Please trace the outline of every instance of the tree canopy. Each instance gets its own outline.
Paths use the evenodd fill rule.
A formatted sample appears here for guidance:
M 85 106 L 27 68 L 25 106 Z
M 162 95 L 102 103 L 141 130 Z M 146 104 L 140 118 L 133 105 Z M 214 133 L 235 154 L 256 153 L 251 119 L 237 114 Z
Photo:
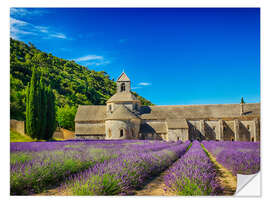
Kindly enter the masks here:
M 46 53 L 39 50 L 31 43 L 28 45 L 23 42 L 10 38 L 10 105 L 11 119 L 25 120 L 25 113 L 26 105 L 25 107 L 26 88 L 31 79 L 33 67 L 37 69 L 38 76 L 39 78 L 42 74 L 44 86 L 50 86 L 55 96 L 56 109 L 64 108 L 67 104 L 70 107 L 76 107 L 79 105 L 105 105 L 107 100 L 116 92 L 116 84 L 105 71 L 96 71 L 88 69 L 88 68 L 78 64 L 74 61 L 67 60 L 54 56 L 50 53 Z M 135 93 L 134 94 L 136 95 L 143 105 L 152 105 L 152 103 L 144 98 Z

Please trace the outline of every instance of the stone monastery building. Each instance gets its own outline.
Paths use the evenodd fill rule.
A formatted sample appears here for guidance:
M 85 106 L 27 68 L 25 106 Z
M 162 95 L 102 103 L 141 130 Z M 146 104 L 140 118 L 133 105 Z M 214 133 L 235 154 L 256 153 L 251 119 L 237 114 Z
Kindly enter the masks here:
M 75 120 L 75 134 L 78 139 L 146 139 L 155 140 L 176 141 L 180 140 L 184 141 L 189 140 L 219 140 L 242 141 L 260 141 L 260 103 L 238 104 L 195 105 L 148 106 L 141 106 L 140 101 L 130 92 L 131 82 L 127 75 L 123 72 L 117 80 L 117 92 L 107 101 L 107 105 L 79 105 Z

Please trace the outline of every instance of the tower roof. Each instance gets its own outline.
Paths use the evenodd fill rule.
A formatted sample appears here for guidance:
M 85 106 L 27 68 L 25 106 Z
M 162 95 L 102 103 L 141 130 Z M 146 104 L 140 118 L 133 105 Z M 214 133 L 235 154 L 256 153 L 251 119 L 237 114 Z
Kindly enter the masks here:
M 107 102 L 107 103 L 114 102 L 126 102 L 139 101 L 132 93 L 128 91 L 129 92 L 118 92 L 111 97 Z
M 138 117 L 134 114 L 128 110 L 128 108 L 123 105 L 120 105 L 114 112 L 106 117 L 106 120 L 124 120 L 135 119 L 139 119 L 139 117 Z
M 130 80 L 124 71 L 123 71 L 119 77 L 118 77 L 117 81 L 120 82 L 130 82 Z

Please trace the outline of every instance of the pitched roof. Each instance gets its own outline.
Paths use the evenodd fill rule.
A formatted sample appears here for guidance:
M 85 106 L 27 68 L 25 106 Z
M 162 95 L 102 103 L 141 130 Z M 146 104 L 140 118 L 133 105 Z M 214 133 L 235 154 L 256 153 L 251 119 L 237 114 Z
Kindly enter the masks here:
M 136 115 L 131 112 L 128 108 L 123 105 L 120 105 L 113 113 L 108 115 L 106 118 L 106 120 L 124 120 L 135 119 L 139 119 Z
M 125 81 L 126 82 L 130 82 L 130 79 L 128 77 L 125 73 L 126 72 L 122 72 L 122 74 L 118 77 L 117 81 L 121 81 L 121 82 Z
M 186 119 L 167 119 L 166 122 L 169 130 L 170 129 L 183 129 L 188 128 L 188 125 Z
M 167 128 L 165 122 L 146 122 L 148 123 L 144 123 L 140 125 L 140 133 L 167 133 Z
M 103 123 L 93 124 L 77 123 L 75 127 L 75 131 L 77 135 L 105 135 L 105 124 Z
M 214 105 L 187 105 L 165 106 L 141 106 L 141 112 L 140 119 L 158 120 L 167 119 L 165 120 L 178 119 L 217 119 L 236 118 L 240 118 L 240 104 L 218 104 Z M 86 121 L 104 121 L 106 118 L 106 105 L 80 105 L 78 108 L 75 119 L 75 122 Z M 244 104 L 244 117 L 260 117 L 260 103 L 250 103 L 248 104 Z
M 213 119 L 240 118 L 240 104 L 214 104 L 212 105 L 182 105 L 160 106 L 142 106 L 141 109 L 141 116 L 140 114 L 141 119 L 210 119 L 215 118 Z M 250 103 L 244 105 L 244 116 L 249 117 L 256 117 L 260 116 L 260 103 Z
M 105 120 L 106 114 L 106 106 L 104 105 L 79 105 L 75 118 L 75 122 L 86 121 L 98 121 Z
M 125 91 L 123 92 L 118 92 L 111 97 L 107 102 L 107 103 L 114 102 L 130 101 L 140 101 L 135 97 L 137 96 L 135 96 L 129 91 L 125 92 Z

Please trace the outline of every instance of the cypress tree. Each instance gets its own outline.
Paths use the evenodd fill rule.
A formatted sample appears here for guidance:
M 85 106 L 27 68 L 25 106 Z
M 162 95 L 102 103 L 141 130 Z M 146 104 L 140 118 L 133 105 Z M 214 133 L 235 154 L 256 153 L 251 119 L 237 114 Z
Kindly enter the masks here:
M 47 88 L 45 85 L 42 77 L 38 80 L 37 70 L 33 68 L 32 76 L 30 84 L 27 88 L 26 93 L 26 133 L 33 138 L 49 140 L 53 135 L 56 128 L 55 103 L 55 97 L 52 90 L 50 86 Z
M 37 74 L 35 68 L 33 68 L 32 75 L 31 79 L 30 86 L 28 89 L 27 104 L 27 117 L 26 119 L 27 133 L 30 137 L 34 138 L 38 138 L 39 128 L 39 117 L 40 119 L 39 110 L 39 100 L 38 86 L 39 86 L 37 82 Z
M 40 106 L 40 131 L 39 135 L 40 139 L 46 139 L 45 130 L 46 132 L 47 122 L 47 94 L 43 79 L 41 76 L 40 83 L 40 101 L 41 99 Z
M 245 104 L 245 102 L 242 96 L 241 100 L 241 104 Z
M 55 97 L 52 90 L 50 86 L 47 89 L 46 87 L 47 97 L 47 117 L 46 115 L 47 121 L 46 126 L 46 131 L 45 136 L 47 140 L 51 138 L 52 138 L 54 132 L 56 128 L 55 111 Z
M 26 134 L 30 134 L 28 133 L 29 131 L 29 104 L 28 106 L 29 102 L 29 93 L 30 85 L 28 82 L 26 89 L 26 125 L 25 123 L 26 129 Z

